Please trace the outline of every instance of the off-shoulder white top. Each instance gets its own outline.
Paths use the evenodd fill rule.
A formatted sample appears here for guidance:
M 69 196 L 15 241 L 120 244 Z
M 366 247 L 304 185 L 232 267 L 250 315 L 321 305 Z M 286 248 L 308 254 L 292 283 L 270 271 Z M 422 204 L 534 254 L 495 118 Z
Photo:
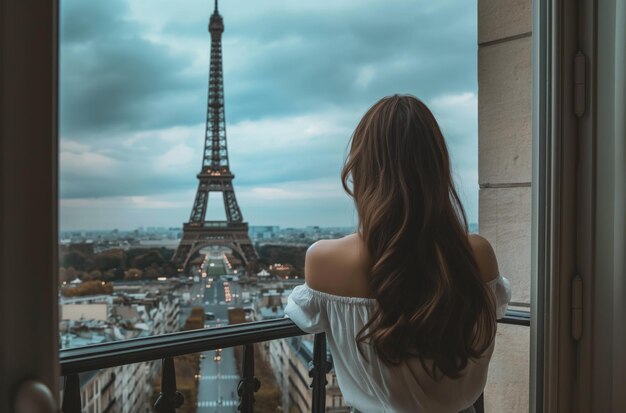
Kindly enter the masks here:
M 470 359 L 460 378 L 456 379 L 445 378 L 437 382 L 433 381 L 424 370 L 418 359 L 410 359 L 397 366 L 387 366 L 379 359 L 371 346 L 363 344 L 362 349 L 370 363 L 364 359 L 357 349 L 355 337 L 363 327 L 378 304 L 374 298 L 348 297 L 334 295 L 314 290 L 304 284 L 294 288 L 288 299 L 285 314 L 303 331 L 311 333 L 325 332 L 332 356 L 338 383 L 347 404 L 365 413 L 393 412 L 398 413 L 456 413 L 472 405 L 483 391 L 486 382 L 489 362 L 493 352 L 494 342 L 480 359 Z M 487 284 L 495 296 L 497 306 L 496 315 L 498 319 L 503 317 L 511 296 L 510 284 L 506 278 L 500 276 Z

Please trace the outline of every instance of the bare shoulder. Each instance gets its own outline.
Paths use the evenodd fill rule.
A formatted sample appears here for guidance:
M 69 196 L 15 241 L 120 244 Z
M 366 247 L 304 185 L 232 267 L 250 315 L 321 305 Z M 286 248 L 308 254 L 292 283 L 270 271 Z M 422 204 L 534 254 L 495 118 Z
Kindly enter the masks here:
M 310 287 L 316 290 L 338 295 L 350 296 L 363 295 L 361 277 L 364 262 L 362 249 L 363 245 L 358 234 L 352 234 L 339 239 L 317 241 L 308 248 L 305 261 L 305 280 Z
M 487 239 L 477 234 L 470 234 L 468 239 L 478 265 L 481 277 L 485 283 L 496 278 L 499 274 L 499 270 L 497 260 L 493 248 Z
M 332 249 L 332 240 L 319 240 L 311 245 L 307 250 L 305 258 L 305 282 L 313 289 L 327 292 L 326 286 L 328 278 L 329 259 Z

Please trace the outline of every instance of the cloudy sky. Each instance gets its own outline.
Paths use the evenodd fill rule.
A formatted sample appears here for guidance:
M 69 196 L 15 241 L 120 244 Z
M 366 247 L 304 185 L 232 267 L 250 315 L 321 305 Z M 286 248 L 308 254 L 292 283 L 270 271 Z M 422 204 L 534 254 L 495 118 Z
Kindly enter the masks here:
M 453 160 L 454 173 L 471 223 L 477 221 L 477 160 L 476 1 L 463 0 L 333 0 L 300 1 L 276 0 L 221 0 L 219 7 L 225 23 L 223 49 L 228 146 L 236 194 L 245 219 L 252 225 L 307 226 L 352 226 L 357 222 L 352 202 L 342 191 L 339 176 L 351 133 L 366 109 L 381 97 L 396 93 L 412 93 L 429 104 L 442 126 Z M 207 24 L 214 5 L 212 0 L 61 0 L 60 91 L 60 186 L 61 194 L 60 217 L 62 229 L 130 229 L 142 226 L 181 226 L 189 217 L 201 164 L 206 106 L 210 43 Z M 222 200 L 211 197 L 208 220 L 224 218 Z

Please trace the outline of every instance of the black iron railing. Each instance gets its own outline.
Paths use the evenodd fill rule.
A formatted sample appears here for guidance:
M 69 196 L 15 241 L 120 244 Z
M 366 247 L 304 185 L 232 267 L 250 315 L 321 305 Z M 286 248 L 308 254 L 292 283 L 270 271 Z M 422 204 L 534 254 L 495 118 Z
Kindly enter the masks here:
M 80 385 L 78 374 L 99 369 L 161 359 L 163 364 L 160 396 L 155 404 L 155 411 L 159 413 L 172 413 L 185 402 L 176 388 L 174 357 L 187 354 L 203 352 L 227 347 L 244 346 L 243 373 L 237 391 L 240 399 L 239 410 L 245 413 L 253 413 L 254 395 L 261 384 L 254 375 L 254 343 L 303 335 L 308 334 L 301 330 L 288 318 L 279 319 L 246 323 L 215 328 L 180 332 L 148 337 L 111 342 L 61 350 L 60 354 L 61 374 L 64 378 L 64 394 L 62 408 L 62 413 L 81 413 Z M 309 374 L 312 379 L 312 413 L 325 412 L 325 395 L 326 375 L 332 367 L 326 357 L 326 341 L 324 333 L 315 334 L 313 360 Z M 499 323 L 530 326 L 529 313 L 520 311 L 508 311 L 506 316 Z M 475 404 L 477 413 L 483 413 L 482 396 Z

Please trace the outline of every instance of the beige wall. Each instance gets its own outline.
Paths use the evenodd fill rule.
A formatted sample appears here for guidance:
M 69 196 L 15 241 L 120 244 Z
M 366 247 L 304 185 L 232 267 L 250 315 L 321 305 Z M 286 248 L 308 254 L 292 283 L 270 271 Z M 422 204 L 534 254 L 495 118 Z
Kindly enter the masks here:
M 531 128 L 531 0 L 479 0 L 478 29 L 479 33 L 478 68 L 479 181 L 480 186 L 479 205 L 479 232 L 493 244 L 499 259 L 501 273 L 511 280 L 513 289 L 513 301 L 529 303 L 530 285 L 530 228 Z
M 511 281 L 513 302 L 528 304 L 530 299 L 531 169 L 531 60 L 532 4 L 530 0 L 478 0 L 478 114 L 479 136 L 479 232 L 489 240 L 495 249 L 501 273 Z M 486 411 L 528 412 L 529 331 L 527 327 L 499 325 L 495 350 L 485 393 Z
M 89 319 L 105 321 L 107 320 L 107 303 L 95 303 L 93 304 L 65 304 L 61 306 L 61 320 L 74 320 Z

